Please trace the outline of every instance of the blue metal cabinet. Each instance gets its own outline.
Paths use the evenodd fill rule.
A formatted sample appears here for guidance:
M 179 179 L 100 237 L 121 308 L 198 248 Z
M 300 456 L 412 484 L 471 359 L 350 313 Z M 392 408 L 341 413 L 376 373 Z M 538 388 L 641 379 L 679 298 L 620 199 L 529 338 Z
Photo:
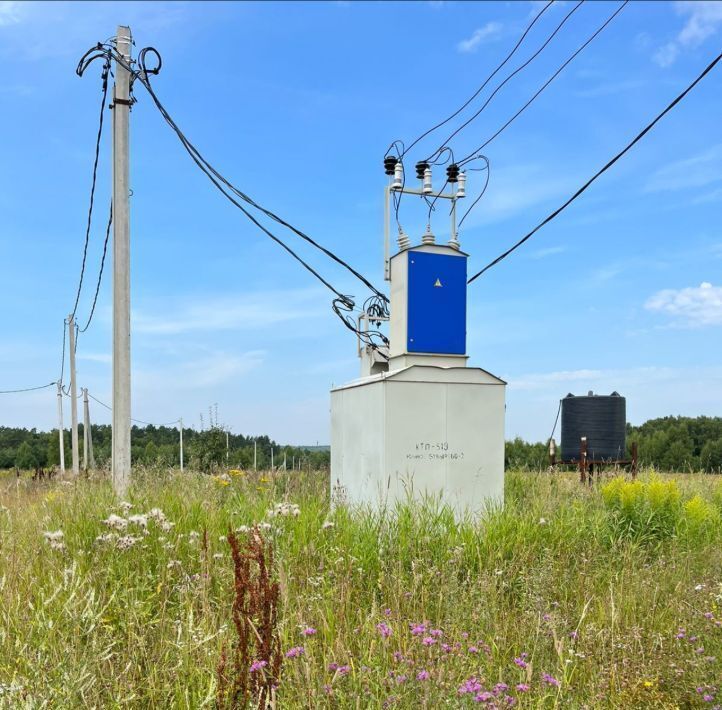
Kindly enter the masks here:
M 455 256 L 409 250 L 408 255 L 408 291 L 407 348 L 409 352 L 464 355 L 466 351 L 466 298 L 467 258 L 463 255 Z

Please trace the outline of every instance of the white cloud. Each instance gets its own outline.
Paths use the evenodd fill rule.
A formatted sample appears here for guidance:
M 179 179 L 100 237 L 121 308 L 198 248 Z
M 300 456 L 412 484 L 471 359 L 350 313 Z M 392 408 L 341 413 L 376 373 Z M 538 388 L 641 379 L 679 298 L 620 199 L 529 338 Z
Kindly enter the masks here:
M 20 22 L 21 6 L 20 2 L 12 0 L 2 0 L 0 3 L 0 27 L 5 26 L 13 25 Z
M 704 282 L 698 287 L 689 287 L 681 289 L 667 289 L 660 291 L 649 298 L 645 304 L 647 310 L 666 314 L 674 319 L 673 324 L 680 326 L 695 327 L 722 325 L 722 287 L 716 287 L 708 282 Z
M 654 172 L 643 189 L 647 192 L 672 191 L 683 189 L 704 187 L 717 182 L 722 182 L 722 144 L 717 144 L 699 154 L 680 160 L 669 163 L 662 168 Z
M 567 250 L 565 246 L 554 246 L 546 248 L 542 248 L 530 253 L 529 258 L 536 260 L 542 259 L 551 256 L 563 253 Z
M 457 51 L 464 53 L 468 53 L 475 52 L 481 44 L 498 38 L 501 33 L 502 27 L 501 23 L 492 21 L 480 28 L 476 29 L 469 38 L 461 41 L 457 45 Z
M 685 23 L 675 39 L 660 47 L 653 56 L 654 61 L 663 67 L 669 66 L 676 60 L 683 49 L 698 47 L 706 40 L 715 34 L 722 23 L 722 3 L 717 0 L 703 0 L 691 1 L 687 0 L 682 2 L 675 2 L 674 6 L 677 14 L 687 18 Z
M 324 315 L 329 300 L 320 301 L 318 289 L 309 289 L 243 294 L 208 299 L 173 309 L 164 308 L 163 314 L 146 312 L 141 310 L 132 314 L 134 332 L 161 335 L 176 335 L 195 331 L 254 330 L 300 319 L 308 319 Z

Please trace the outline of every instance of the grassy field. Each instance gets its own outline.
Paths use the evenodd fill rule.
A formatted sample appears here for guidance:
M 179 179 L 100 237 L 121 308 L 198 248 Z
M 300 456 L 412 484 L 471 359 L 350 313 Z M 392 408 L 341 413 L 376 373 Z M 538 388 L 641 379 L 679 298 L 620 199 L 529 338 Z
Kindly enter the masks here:
M 244 529 L 257 524 L 274 551 L 273 573 L 279 584 L 279 609 L 275 632 L 283 662 L 272 700 L 277 708 L 587 707 L 668 708 L 720 707 L 722 700 L 722 487 L 717 476 L 658 477 L 645 472 L 637 483 L 609 479 L 606 485 L 585 490 L 572 474 L 507 473 L 505 509 L 489 511 L 482 523 L 459 523 L 431 501 L 379 514 L 330 506 L 324 474 L 234 474 L 225 478 L 149 470 L 139 471 L 124 507 L 103 478 L 71 482 L 0 478 L 0 708 L 196 708 L 217 706 L 218 665 L 224 647 L 229 654 L 237 633 L 233 622 L 234 568 L 227 533 L 236 529 L 243 545 L 253 534 Z M 257 656 L 243 674 L 257 682 L 271 669 Z M 284 502 L 291 504 L 272 515 L 267 511 Z

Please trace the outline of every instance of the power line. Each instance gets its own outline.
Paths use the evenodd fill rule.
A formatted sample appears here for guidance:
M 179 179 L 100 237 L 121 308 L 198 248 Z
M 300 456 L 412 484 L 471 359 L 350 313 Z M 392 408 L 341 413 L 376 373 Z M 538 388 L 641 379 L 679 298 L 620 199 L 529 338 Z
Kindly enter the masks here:
M 0 394 L 11 394 L 20 393 L 45 389 L 52 386 L 56 386 L 58 382 L 54 381 L 47 384 L 39 386 L 19 389 L 11 390 L 6 390 L 0 391 Z
M 581 6 L 586 0 L 580 0 L 561 21 L 535 53 L 501 82 L 477 111 L 454 131 L 443 141 L 442 146 L 446 145 L 467 126 L 477 118 L 485 109 L 504 85 L 525 68 L 545 49 L 556 35 L 570 18 Z M 435 155 L 440 148 L 431 155 Z
M 102 133 L 103 129 L 105 105 L 107 97 L 108 87 L 108 77 L 110 69 L 110 58 L 106 57 L 103 68 L 102 75 L 102 94 L 100 108 L 98 129 L 96 139 L 93 168 L 85 237 L 83 255 L 78 287 L 72 313 L 73 317 L 76 313 L 81 293 L 87 256 L 91 227 L 98 166 Z
M 567 66 L 572 61 L 594 40 L 621 11 L 624 7 L 628 4 L 629 0 L 625 0 L 620 6 L 556 71 L 526 103 L 499 129 L 488 139 L 468 155 L 461 160 L 459 164 L 463 165 L 474 159 L 476 153 L 482 150 L 495 139 L 524 112 Z
M 160 427 L 168 426 L 179 423 L 180 419 L 175 420 L 166 423 L 156 424 L 137 419 L 131 418 L 131 421 L 142 424 L 147 426 L 151 426 Z M 107 409 L 112 412 L 112 407 L 108 405 L 94 396 L 88 392 L 88 397 Z
M 96 306 L 101 285 L 110 234 L 113 217 L 113 211 L 112 200 L 111 200 L 109 213 L 101 261 L 96 287 L 91 309 L 88 319 L 84 327 L 78 329 L 78 333 L 82 333 L 86 332 L 92 320 Z
M 563 204 L 548 216 L 532 230 L 510 248 L 503 253 L 470 278 L 467 283 L 471 283 L 488 270 L 500 262 L 528 240 L 540 229 L 551 221 L 575 200 L 599 177 L 611 167 L 637 143 L 668 113 L 719 63 L 722 58 L 721 52 L 685 90 L 681 93 L 659 114 L 621 151 L 615 156 L 579 189 Z
M 422 134 L 409 144 L 408 148 L 402 148 L 400 159 L 420 141 L 427 136 L 453 119 L 471 103 L 488 84 L 491 80 L 505 65 L 510 60 L 522 43 L 532 28 L 545 12 L 553 4 L 554 0 L 550 0 L 537 14 L 525 30 L 516 44 L 505 58 L 485 80 L 473 95 L 457 110 L 448 117 Z

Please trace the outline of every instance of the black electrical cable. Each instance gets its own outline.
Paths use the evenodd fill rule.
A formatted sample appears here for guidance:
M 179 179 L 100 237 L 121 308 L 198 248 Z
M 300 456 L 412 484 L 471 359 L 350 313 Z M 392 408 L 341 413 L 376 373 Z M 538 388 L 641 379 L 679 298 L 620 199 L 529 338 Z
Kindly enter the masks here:
M 467 126 L 477 118 L 485 109 L 493 99 L 496 94 L 516 75 L 528 66 L 549 44 L 556 35 L 570 18 L 581 6 L 586 0 L 580 0 L 561 21 L 535 53 L 515 70 L 506 77 L 496 88 L 482 105 L 474 114 L 449 135 L 447 139 L 443 141 L 442 146 L 446 145 Z M 437 154 L 441 147 L 440 147 L 426 160 L 430 160 L 432 156 Z
M 559 405 L 554 424 L 551 434 L 547 441 L 547 446 L 549 445 L 554 436 L 558 422 L 561 410 L 562 404 L 562 400 L 560 400 Z
M 487 156 L 479 156 L 479 158 L 485 160 L 486 164 L 484 168 L 479 168 L 478 170 L 486 170 L 486 177 L 484 185 L 480 193 L 461 218 L 456 229 L 459 230 L 463 224 L 463 223 L 469 214 L 481 199 L 484 195 L 488 187 L 490 178 L 490 162 Z
M 611 167 L 635 145 L 701 81 L 722 59 L 721 52 L 684 91 L 683 91 L 660 113 L 622 150 L 618 153 L 563 204 L 548 216 L 532 230 L 510 248 L 503 253 L 470 278 L 467 283 L 471 283 L 488 270 L 500 262 L 528 240 L 538 231 L 556 217 L 589 187 L 599 177 Z
M 108 220 L 107 224 L 102 256 L 96 287 L 90 314 L 84 328 L 79 328 L 78 332 L 82 333 L 86 332 L 92 320 L 96 306 L 102 280 L 109 239 L 112 223 L 113 215 L 112 200 L 111 200 Z
M 90 235 L 95 192 L 97 179 L 97 173 L 104 120 L 104 115 L 108 89 L 108 77 L 110 69 L 110 58 L 106 55 L 102 73 L 102 94 L 100 108 L 98 129 L 96 139 L 92 176 L 83 255 L 78 287 L 72 313 L 73 318 L 75 316 L 81 294 Z M 81 65 L 88 56 L 88 52 L 81 60 Z
M 463 165 L 474 159 L 476 153 L 482 150 L 501 134 L 512 122 L 521 115 L 556 78 L 566 67 L 572 61 L 596 38 L 621 11 L 624 7 L 628 4 L 629 0 L 625 0 L 620 6 L 555 72 L 527 102 L 499 129 L 488 139 L 468 155 L 461 160 L 459 164 Z
M 146 47 L 140 51 L 138 58 L 139 71 L 134 70 L 114 48 L 109 50 L 114 59 L 139 80 L 147 91 L 166 122 L 174 131 L 184 147 L 198 165 L 206 167 L 203 171 L 210 179 L 212 175 L 238 197 L 270 218 L 289 229 L 345 268 L 371 290 L 382 298 L 387 298 L 361 274 L 346 262 L 331 251 L 297 228 L 283 219 L 272 211 L 264 207 L 236 187 L 209 163 L 200 152 L 187 138 L 165 108 L 155 92 L 149 80 L 149 74 L 159 74 L 162 63 L 160 55 L 154 47 Z M 153 53 L 158 60 L 158 65 L 152 69 L 147 69 L 146 58 L 147 53 Z M 217 181 L 212 181 L 218 186 Z M 259 222 L 253 221 L 259 226 Z
M 133 418 L 131 418 L 131 421 L 147 426 L 162 427 L 166 427 L 180 422 L 180 419 L 179 419 L 164 423 L 156 424 Z M 88 392 L 88 397 L 107 409 L 112 412 L 112 407 L 98 399 Z
M 541 9 L 533 19 L 509 54 L 505 58 L 485 80 L 473 95 L 456 111 L 447 118 L 425 132 L 409 144 L 409 146 L 402 151 L 401 158 L 420 141 L 431 133 L 444 125 L 454 118 L 471 103 L 513 56 L 535 24 L 552 4 L 554 0 L 551 0 Z
M 0 391 L 0 394 L 11 394 L 20 393 L 39 390 L 45 389 L 49 387 L 57 385 L 56 381 L 40 386 L 19 389 L 11 390 L 4 390 Z

